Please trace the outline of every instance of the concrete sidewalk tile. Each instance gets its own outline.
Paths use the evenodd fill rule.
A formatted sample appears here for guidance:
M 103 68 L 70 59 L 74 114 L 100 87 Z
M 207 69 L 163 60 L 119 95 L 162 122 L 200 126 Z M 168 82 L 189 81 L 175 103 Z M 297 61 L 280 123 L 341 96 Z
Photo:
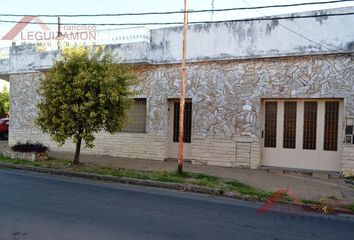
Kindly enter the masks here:
M 256 187 L 265 191 L 276 191 L 279 189 L 286 189 L 290 190 L 300 198 L 312 200 L 318 200 L 324 197 L 334 197 L 340 200 L 343 199 L 354 201 L 354 189 L 352 188 L 341 179 L 312 178 L 307 176 L 295 175 L 288 175 L 278 174 L 283 171 L 269 172 L 262 170 L 231 168 L 203 165 L 195 165 L 188 163 L 184 163 L 184 169 L 185 171 L 197 173 L 202 173 L 228 179 L 238 180 L 243 183 Z M 82 154 L 80 159 L 84 163 L 110 167 L 129 169 L 147 171 L 177 171 L 177 164 L 173 162 L 158 161 L 138 159 L 132 159 L 106 156 L 102 156 Z M 73 153 L 58 152 L 52 152 L 51 155 L 56 158 L 61 159 L 72 159 L 74 155 Z

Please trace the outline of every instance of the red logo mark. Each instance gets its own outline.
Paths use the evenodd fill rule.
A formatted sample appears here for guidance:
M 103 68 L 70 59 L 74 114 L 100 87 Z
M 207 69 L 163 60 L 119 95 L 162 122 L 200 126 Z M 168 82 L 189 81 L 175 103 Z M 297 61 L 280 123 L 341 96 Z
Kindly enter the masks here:
M 257 210 L 257 214 L 263 214 L 267 212 L 275 206 L 283 196 L 289 196 L 293 201 L 297 203 L 301 203 L 300 199 L 291 191 L 287 189 L 278 189 L 273 195 Z
M 2 39 L 3 40 L 12 40 L 28 25 L 31 21 L 35 21 L 42 29 L 46 31 L 50 30 L 50 29 L 47 25 L 43 23 L 39 17 L 35 16 L 24 16 Z

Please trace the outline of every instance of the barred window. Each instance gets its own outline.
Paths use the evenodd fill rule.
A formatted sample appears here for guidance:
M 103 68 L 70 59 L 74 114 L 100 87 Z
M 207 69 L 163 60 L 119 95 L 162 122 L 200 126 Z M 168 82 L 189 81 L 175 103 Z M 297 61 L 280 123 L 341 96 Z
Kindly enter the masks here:
M 303 149 L 314 150 L 316 149 L 316 145 L 317 127 L 317 102 L 305 102 L 304 105 L 304 117 L 303 138 Z
M 296 147 L 296 126 L 297 106 L 297 102 L 285 102 L 284 105 L 284 117 L 283 128 L 284 126 L 283 135 L 283 148 L 288 148 L 295 149 Z
M 192 112 L 192 103 L 190 102 L 186 102 L 185 105 L 184 117 L 184 121 L 183 142 L 190 143 L 191 141 Z M 179 138 L 179 125 L 180 107 L 180 103 L 175 101 L 174 106 L 174 120 L 173 135 L 173 139 L 174 143 L 179 141 L 178 136 Z
M 276 147 L 277 127 L 277 102 L 266 102 L 265 105 L 265 132 L 264 147 L 271 147 L 275 148 Z
M 324 150 L 329 151 L 337 151 L 338 146 L 338 128 L 339 108 L 339 102 L 333 101 L 331 102 L 326 102 L 325 105 L 325 122 L 324 143 Z
M 146 114 L 147 110 L 146 99 L 144 98 L 136 98 L 138 99 L 134 99 L 134 106 L 129 110 L 128 114 L 128 118 L 126 123 L 122 131 L 125 132 L 143 133 L 146 132 Z

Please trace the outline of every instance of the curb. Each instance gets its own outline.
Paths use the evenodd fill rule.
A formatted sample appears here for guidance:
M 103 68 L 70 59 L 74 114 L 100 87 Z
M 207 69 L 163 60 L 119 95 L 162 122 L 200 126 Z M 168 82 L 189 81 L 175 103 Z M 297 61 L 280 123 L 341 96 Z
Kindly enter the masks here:
M 255 201 L 255 199 L 250 197 L 243 196 L 239 194 L 232 192 L 224 192 L 223 190 L 193 185 L 176 183 L 161 182 L 157 181 L 120 177 L 110 176 L 97 174 L 74 172 L 62 170 L 43 168 L 2 162 L 0 162 L 0 167 L 36 172 L 63 176 L 74 177 L 94 180 L 105 181 L 109 181 L 126 184 L 130 184 L 144 186 L 160 188 L 176 190 L 188 192 L 200 193 L 203 194 L 223 196 L 227 197 L 232 198 L 243 200 Z
M 354 180 L 346 179 L 343 181 L 348 184 L 354 185 Z
M 45 168 L 22 165 L 4 162 L 0 162 L 0 167 L 36 172 L 62 176 L 74 177 L 93 180 L 106 181 L 110 181 L 118 183 L 127 184 L 159 188 L 189 192 L 212 195 L 217 196 L 221 196 L 234 199 L 247 201 L 252 202 L 263 202 L 258 199 L 254 197 L 242 195 L 234 192 L 226 192 L 220 189 L 214 189 L 212 188 L 193 185 L 176 183 L 161 182 L 157 181 L 120 177 L 111 176 L 96 174 L 87 173 L 73 172 L 62 170 Z M 310 204 L 306 204 L 290 202 L 283 202 L 286 204 L 292 205 L 305 209 L 310 210 L 317 206 Z M 340 208 L 334 208 L 335 212 L 338 214 L 345 214 L 354 215 L 354 213 L 346 209 Z

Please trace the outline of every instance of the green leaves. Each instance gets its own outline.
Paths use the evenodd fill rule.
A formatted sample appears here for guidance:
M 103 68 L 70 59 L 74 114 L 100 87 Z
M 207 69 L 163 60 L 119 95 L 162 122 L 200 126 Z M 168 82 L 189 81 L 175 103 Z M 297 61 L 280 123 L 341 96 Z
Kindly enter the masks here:
M 6 88 L 2 91 L 0 91 L 0 117 L 6 114 L 7 113 L 9 113 L 10 103 L 10 99 L 9 92 Z
M 119 132 L 122 128 L 127 116 L 127 112 L 133 104 L 131 97 L 136 93 L 129 89 L 136 83 L 136 79 L 130 70 L 123 66 L 113 62 L 113 56 L 109 53 L 105 53 L 100 47 L 91 52 L 89 48 L 77 48 L 73 49 L 68 49 L 63 52 L 62 59 L 54 64 L 53 68 L 46 73 L 42 79 L 37 93 L 41 96 L 41 100 L 38 104 L 38 111 L 36 121 L 37 126 L 41 128 L 44 132 L 49 133 L 54 140 L 63 145 L 69 137 L 76 143 L 80 138 L 84 140 L 87 147 L 93 147 L 94 133 L 104 130 L 110 133 Z

